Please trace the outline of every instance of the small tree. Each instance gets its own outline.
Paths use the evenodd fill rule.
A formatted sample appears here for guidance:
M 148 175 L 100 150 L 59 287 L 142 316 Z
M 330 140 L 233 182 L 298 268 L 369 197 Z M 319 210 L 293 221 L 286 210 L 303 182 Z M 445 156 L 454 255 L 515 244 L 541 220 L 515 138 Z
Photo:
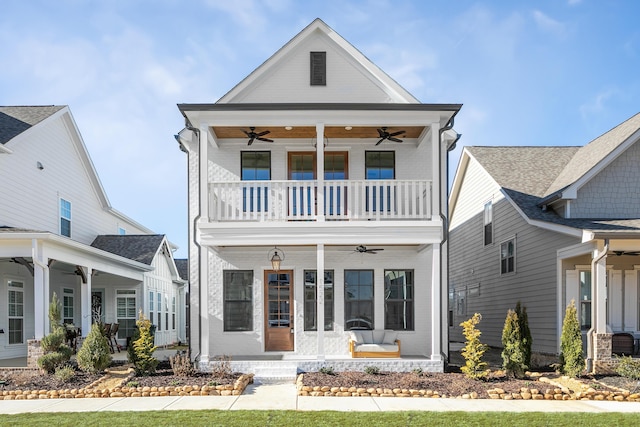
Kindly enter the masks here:
M 480 342 L 481 331 L 475 328 L 480 321 L 482 316 L 477 312 L 469 319 L 459 325 L 463 328 L 463 334 L 466 340 L 465 345 L 461 353 L 465 360 L 465 366 L 461 367 L 461 371 L 469 378 L 476 379 L 482 379 L 488 375 L 487 368 L 487 363 L 481 360 L 488 347 Z
M 71 348 L 65 344 L 66 334 L 66 328 L 60 323 L 61 315 L 60 304 L 56 293 L 54 292 L 50 303 L 48 316 L 50 321 L 50 325 L 51 333 L 44 337 L 40 343 L 44 353 L 37 361 L 39 367 L 49 373 L 53 373 L 56 369 L 65 365 L 70 359 L 73 352 Z
M 138 317 L 140 318 L 136 321 L 137 331 L 132 339 L 132 348 L 128 352 L 129 360 L 134 366 L 136 373 L 140 375 L 149 375 L 154 373 L 157 365 L 159 361 L 152 355 L 157 348 L 154 344 L 154 338 L 151 332 L 151 321 L 145 317 L 141 310 Z
M 520 378 L 524 377 L 524 373 L 526 369 L 524 362 L 524 356 L 523 341 L 521 336 L 519 319 L 515 311 L 509 309 L 505 321 L 502 334 L 502 341 L 503 349 L 502 353 L 503 365 L 503 369 L 510 375 Z
M 528 317 L 526 307 L 521 305 L 519 300 L 516 305 L 515 312 L 518 317 L 518 322 L 520 331 L 520 335 L 522 340 L 522 344 L 524 355 L 524 364 L 528 370 L 531 368 L 532 344 L 532 338 L 530 329 L 528 323 Z
M 582 349 L 582 340 L 580 326 L 578 321 L 577 312 L 574 299 L 567 307 L 563 323 L 561 339 L 561 346 L 560 363 L 564 374 L 574 377 L 580 376 L 585 367 L 585 362 Z
M 107 339 L 104 335 L 101 326 L 97 323 L 93 323 L 89 333 L 85 339 L 77 355 L 77 362 L 80 369 L 86 372 L 95 373 L 102 371 L 110 365 L 112 359 Z

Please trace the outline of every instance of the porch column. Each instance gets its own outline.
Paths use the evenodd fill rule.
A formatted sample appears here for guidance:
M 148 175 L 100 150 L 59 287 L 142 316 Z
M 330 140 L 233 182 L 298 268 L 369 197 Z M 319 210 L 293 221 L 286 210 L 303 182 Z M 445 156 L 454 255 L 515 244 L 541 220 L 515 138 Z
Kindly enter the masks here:
M 612 355 L 611 349 L 611 344 L 612 334 L 607 332 L 607 313 L 606 309 L 607 303 L 607 276 L 606 265 L 607 259 L 606 252 L 608 245 L 605 245 L 604 249 L 596 250 L 594 254 L 594 262 L 592 266 L 592 277 L 593 283 L 592 306 L 594 334 L 594 356 L 595 362 L 594 370 L 598 371 L 600 367 L 598 362 L 611 359 Z
M 208 164 L 208 126 L 202 123 L 199 128 L 199 180 L 200 184 L 199 203 L 199 211 L 200 215 L 199 222 L 196 226 L 195 235 L 196 240 L 199 246 L 199 267 L 200 271 L 198 287 L 199 297 L 199 304 L 198 311 L 199 320 L 198 324 L 191 325 L 192 329 L 198 329 L 199 345 L 199 356 L 200 364 L 205 367 L 208 366 L 210 353 L 209 338 L 209 297 L 208 293 L 209 277 L 209 248 L 201 244 L 200 237 L 200 224 L 210 222 L 209 209 L 209 187 Z
M 80 292 L 81 312 L 81 324 L 82 336 L 86 337 L 89 332 L 91 327 L 92 315 L 91 294 L 92 296 L 92 268 L 79 267 L 85 271 L 86 282 L 81 282 Z
M 209 363 L 210 358 L 209 329 L 209 297 L 208 293 L 209 275 L 209 248 L 205 246 L 200 248 L 200 258 L 199 262 L 200 266 L 200 281 L 199 285 L 200 303 L 199 309 L 200 325 L 199 335 L 200 343 L 200 364 L 206 367 Z M 222 282 L 220 285 L 220 289 L 222 289 Z M 192 327 L 196 327 L 196 325 L 192 325 Z
M 431 283 L 431 360 L 436 361 L 442 361 L 441 336 L 441 318 L 441 289 L 442 285 L 441 282 L 440 261 L 441 251 L 439 245 L 434 244 L 432 247 L 432 259 L 431 264 L 432 268 Z
M 49 268 L 44 257 L 42 245 L 38 245 L 37 239 L 33 239 L 32 244 L 33 277 L 34 297 L 34 338 L 38 340 L 42 339 L 45 335 L 49 333 L 48 309 L 49 301 Z
M 317 244 L 317 261 L 316 280 L 317 302 L 316 312 L 317 314 L 317 360 L 325 360 L 324 347 L 324 325 L 325 321 L 324 310 L 324 272 L 325 268 L 324 257 L 324 244 Z
M 444 173 L 439 175 L 439 171 L 441 170 L 441 161 L 442 163 L 440 144 L 441 144 L 439 131 L 440 125 L 438 122 L 430 124 L 431 147 L 432 153 L 432 158 L 431 201 L 432 199 L 430 216 L 432 219 L 441 212 L 442 196 L 439 190 L 448 178 Z
M 325 202 L 324 179 L 324 123 L 316 123 L 316 149 L 317 153 L 316 157 L 317 163 L 316 167 L 317 175 L 317 217 L 318 222 L 325 222 Z M 318 276 L 321 271 L 318 266 Z

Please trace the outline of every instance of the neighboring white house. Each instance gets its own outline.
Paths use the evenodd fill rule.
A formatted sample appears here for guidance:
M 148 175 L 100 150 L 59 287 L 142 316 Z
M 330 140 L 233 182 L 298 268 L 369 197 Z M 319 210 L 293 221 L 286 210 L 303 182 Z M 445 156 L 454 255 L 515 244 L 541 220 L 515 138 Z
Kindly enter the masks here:
M 157 325 L 156 344 L 163 345 L 186 340 L 185 315 L 186 282 L 178 274 L 171 251 L 171 245 L 163 235 L 158 235 L 112 208 L 103 189 L 69 108 L 65 106 L 17 106 L 0 108 L 0 285 L 0 360 L 27 356 L 27 341 L 36 343 L 49 332 L 48 307 L 54 291 L 62 304 L 63 320 L 80 328 L 83 335 L 88 334 L 94 313 L 105 323 L 119 323 L 118 339 L 123 346 L 132 332 L 140 309 L 147 315 L 154 313 L 153 322 Z
M 590 369 L 598 369 L 611 359 L 612 332 L 630 332 L 640 338 L 639 274 L 640 266 L 640 174 L 640 113 L 582 147 L 466 147 L 462 154 L 450 197 L 450 338 L 455 341 L 463 341 L 458 324 L 476 312 L 483 316 L 480 326 L 484 343 L 501 347 L 501 334 L 507 311 L 520 301 L 527 309 L 534 351 L 555 354 L 559 352 L 561 329 L 566 306 L 575 300 L 579 315 Z
M 460 104 L 422 104 L 318 18 L 214 104 L 178 104 L 187 126 L 176 137 L 188 157 L 190 261 L 191 352 L 203 368 L 217 356 L 229 355 L 237 359 L 277 358 L 307 360 L 349 357 L 349 329 L 397 330 L 402 357 L 417 356 L 429 370 L 443 370 L 447 342 L 446 331 L 446 165 L 447 153 L 459 136 L 451 129 Z M 322 271 L 323 286 L 317 286 L 317 271 Z M 271 261 L 282 258 L 278 271 Z

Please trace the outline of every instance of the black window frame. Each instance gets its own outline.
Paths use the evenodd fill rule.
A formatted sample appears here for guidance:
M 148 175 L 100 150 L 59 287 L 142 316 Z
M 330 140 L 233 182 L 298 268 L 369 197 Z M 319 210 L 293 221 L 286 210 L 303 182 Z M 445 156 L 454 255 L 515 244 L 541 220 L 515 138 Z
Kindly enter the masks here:
M 317 331 L 317 270 L 303 270 L 304 280 L 304 331 Z M 324 270 L 324 331 L 332 331 L 334 328 L 335 311 L 334 307 L 335 303 L 335 275 L 334 270 Z M 309 276 L 311 274 L 315 275 L 312 282 Z M 327 277 L 328 273 L 330 276 L 329 282 Z M 313 286 L 308 284 L 313 282 Z M 328 293 L 328 288 L 332 289 Z M 308 297 L 313 294 L 312 298 Z M 333 286 L 328 286 L 330 284 Z
M 234 332 L 253 331 L 253 292 L 254 270 L 223 270 L 223 332 Z M 247 288 L 244 293 L 244 298 L 229 298 L 231 291 L 231 287 L 237 285 L 233 283 L 234 275 L 249 275 L 246 282 L 239 285 Z M 238 307 L 244 308 L 239 316 L 230 317 L 230 313 L 234 311 Z M 246 320 L 247 323 L 232 327 L 231 321 Z M 244 277 L 240 279 L 244 282 Z
M 516 238 L 512 237 L 500 243 L 500 274 L 502 275 L 515 273 L 516 269 Z M 510 243 L 512 246 L 512 250 L 510 255 L 509 253 L 509 247 Z M 506 252 L 504 250 L 506 244 Z
M 371 330 L 375 329 L 375 275 L 373 269 L 344 269 L 344 308 L 345 330 L 369 329 Z M 358 294 L 360 294 L 360 288 L 366 286 L 370 286 L 370 299 L 351 297 L 349 295 L 349 289 L 355 285 L 357 288 Z M 348 275 L 352 273 L 358 273 L 358 283 L 354 284 L 349 284 Z M 371 279 L 370 284 L 362 284 L 360 278 L 363 273 L 370 274 Z M 365 310 L 354 310 L 352 306 L 363 306 Z M 363 314 L 356 314 L 352 315 L 352 312 L 360 311 Z M 370 311 L 370 316 L 368 317 L 366 311 Z M 371 306 L 366 310 L 366 305 Z
M 412 269 L 384 269 L 384 292 L 385 302 L 384 307 L 385 311 L 384 316 L 384 329 L 400 331 L 415 331 L 415 271 Z M 397 295 L 395 287 L 403 284 L 397 283 L 391 283 L 389 273 L 404 273 L 403 275 L 395 274 L 396 278 L 405 277 L 404 287 L 409 289 L 408 295 L 403 298 L 393 297 Z M 399 313 L 395 310 L 392 311 L 392 307 L 398 306 L 403 307 L 408 308 L 408 313 L 403 322 L 397 320 L 401 317 L 393 315 Z M 396 318 L 396 322 L 392 322 L 392 317 Z M 397 326 L 403 323 L 405 326 Z

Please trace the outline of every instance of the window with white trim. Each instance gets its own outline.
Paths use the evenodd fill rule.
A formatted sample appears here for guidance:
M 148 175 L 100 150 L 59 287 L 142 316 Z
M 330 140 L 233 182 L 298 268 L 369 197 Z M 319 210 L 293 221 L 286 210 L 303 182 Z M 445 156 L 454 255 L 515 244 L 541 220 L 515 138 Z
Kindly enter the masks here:
M 225 270 L 223 273 L 223 296 L 224 300 L 223 311 L 223 331 L 251 331 L 253 328 L 253 270 Z
M 493 215 L 492 202 L 488 201 L 484 206 L 483 225 L 484 225 L 483 229 L 484 237 L 484 246 L 489 245 L 493 243 Z
M 68 324 L 74 324 L 74 290 L 70 288 L 63 288 L 63 323 Z
M 500 270 L 501 274 L 505 274 L 515 272 L 515 238 L 513 238 L 504 242 L 500 246 Z
M 71 237 L 71 202 L 61 198 L 60 201 L 60 233 L 62 236 Z
M 304 302 L 304 330 L 309 331 L 317 331 L 317 277 L 316 270 L 304 270 L 305 281 Z M 334 316 L 334 274 L 333 270 L 325 270 L 324 275 L 324 330 L 329 331 L 333 330 Z
M 385 300 L 385 306 L 384 329 L 399 330 L 404 330 L 409 331 L 414 330 L 414 270 L 385 270 L 384 282 Z
M 589 330 L 592 324 L 591 307 L 591 271 L 585 270 L 581 270 L 578 274 L 579 276 L 580 298 L 578 310 L 579 310 L 579 316 L 581 328 L 583 330 Z
M 157 292 L 156 306 L 157 308 L 157 319 L 156 330 L 161 332 L 162 328 L 162 294 L 159 292 Z
M 119 325 L 118 334 L 118 338 L 122 339 L 133 336 L 136 325 L 137 313 L 136 290 L 123 290 L 121 289 L 116 291 L 116 320 Z
M 7 284 L 8 288 L 8 344 L 24 344 L 24 283 L 17 281 L 9 280 Z
M 165 329 L 168 330 L 169 330 L 169 309 L 168 300 L 168 296 L 165 292 L 164 296 L 165 304 Z
M 374 330 L 374 270 L 344 270 L 344 289 L 345 319 L 345 330 L 364 329 Z
M 172 330 L 175 330 L 176 328 L 176 297 L 174 296 L 172 296 Z
M 148 317 L 151 323 L 152 321 L 152 324 L 154 320 L 155 304 L 155 292 L 153 291 L 149 291 L 149 313 Z

